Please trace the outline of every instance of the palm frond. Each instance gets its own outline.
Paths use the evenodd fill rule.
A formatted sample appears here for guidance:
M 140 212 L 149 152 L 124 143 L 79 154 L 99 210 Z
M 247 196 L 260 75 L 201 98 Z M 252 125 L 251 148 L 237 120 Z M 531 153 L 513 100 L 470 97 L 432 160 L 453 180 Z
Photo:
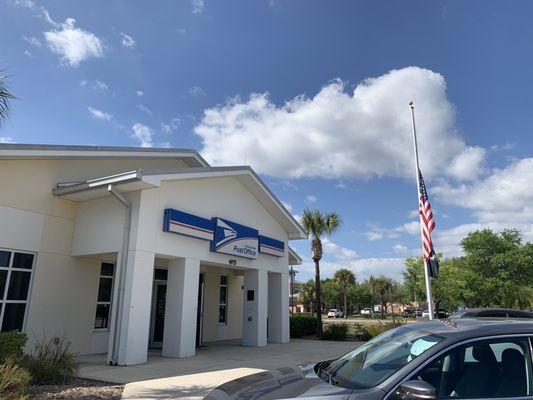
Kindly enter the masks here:
M 17 97 L 10 93 L 7 87 L 7 76 L 3 74 L 4 70 L 0 70 L 0 126 L 2 121 L 8 119 L 11 113 L 10 110 L 10 100 L 17 99 Z

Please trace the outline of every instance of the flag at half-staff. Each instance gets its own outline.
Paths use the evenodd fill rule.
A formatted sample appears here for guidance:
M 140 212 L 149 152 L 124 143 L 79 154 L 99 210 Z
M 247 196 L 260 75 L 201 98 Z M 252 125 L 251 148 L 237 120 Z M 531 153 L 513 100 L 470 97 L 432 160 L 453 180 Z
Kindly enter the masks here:
M 421 171 L 418 168 L 419 190 L 419 210 L 422 228 L 421 228 L 423 248 L 423 255 L 424 261 L 428 269 L 429 276 L 436 278 L 438 277 L 439 269 L 438 260 L 435 253 L 431 235 L 436 226 L 427 191 Z

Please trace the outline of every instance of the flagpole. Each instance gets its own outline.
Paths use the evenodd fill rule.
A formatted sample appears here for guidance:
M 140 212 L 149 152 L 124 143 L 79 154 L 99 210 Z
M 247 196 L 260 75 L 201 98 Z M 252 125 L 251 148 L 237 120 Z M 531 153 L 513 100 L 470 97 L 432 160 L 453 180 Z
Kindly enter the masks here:
M 410 100 L 409 105 L 411 110 L 412 122 L 412 129 L 413 139 L 415 158 L 416 175 L 417 191 L 417 199 L 420 208 L 420 183 L 419 170 L 420 172 L 419 164 L 418 149 L 416 133 L 416 128 L 414 110 L 414 102 Z M 431 283 L 429 275 L 428 266 L 425 259 L 423 257 L 424 267 L 425 281 L 427 301 L 428 305 L 429 319 L 432 320 L 434 319 L 434 313 L 433 304 Z M 420 213 L 420 223 L 421 239 L 423 236 L 423 225 L 422 216 Z M 422 239 L 422 251 L 424 255 L 423 241 Z

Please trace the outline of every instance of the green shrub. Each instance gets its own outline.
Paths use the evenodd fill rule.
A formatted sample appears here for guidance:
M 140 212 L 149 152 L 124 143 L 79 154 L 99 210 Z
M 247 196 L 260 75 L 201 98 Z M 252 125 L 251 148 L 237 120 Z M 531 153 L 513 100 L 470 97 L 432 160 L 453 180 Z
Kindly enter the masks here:
M 348 325 L 342 323 L 338 324 L 330 324 L 326 326 L 323 332 L 323 340 L 345 340 L 347 336 L 348 330 Z
M 55 337 L 48 341 L 43 340 L 36 343 L 31 354 L 23 359 L 22 365 L 28 369 L 32 377 L 32 383 L 37 385 L 56 384 L 63 384 L 72 380 L 78 371 L 78 364 L 73 355 L 69 350 L 70 346 L 70 342 L 64 337 L 60 338 Z
M 291 316 L 290 321 L 290 333 L 291 337 L 296 338 L 304 336 L 312 335 L 316 333 L 317 318 L 314 316 L 302 314 L 299 314 Z
M 27 341 L 27 336 L 23 333 L 16 331 L 12 331 L 10 332 L 6 332 L 0 333 L 0 363 L 3 363 L 6 359 L 11 358 L 17 360 L 21 358 L 23 354 L 23 349 Z
M 24 400 L 29 398 L 25 393 L 30 382 L 31 378 L 30 373 L 26 370 L 18 366 L 14 357 L 12 356 L 6 359 L 0 366 L 0 398 L 4 400 Z

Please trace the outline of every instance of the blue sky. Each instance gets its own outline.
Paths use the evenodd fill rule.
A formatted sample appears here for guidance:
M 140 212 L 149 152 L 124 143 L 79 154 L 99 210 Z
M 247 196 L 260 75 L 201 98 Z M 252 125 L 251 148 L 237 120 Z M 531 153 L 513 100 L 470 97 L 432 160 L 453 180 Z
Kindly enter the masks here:
M 193 147 L 202 153 L 213 165 L 251 164 L 296 217 L 307 207 L 338 211 L 344 222 L 342 229 L 326 241 L 323 274 L 328 277 L 339 267 L 351 268 L 360 279 L 382 273 L 399 279 L 405 257 L 420 254 L 407 101 L 415 99 L 421 151 L 421 162 L 437 222 L 435 249 L 449 256 L 459 255 L 458 241 L 472 229 L 516 227 L 528 240 L 533 240 L 533 180 L 531 95 L 533 88 L 531 76 L 533 27 L 530 21 L 533 5 L 525 1 L 430 1 L 215 1 L 74 1 L 0 0 L 0 63 L 9 75 L 11 90 L 21 99 L 13 103 L 13 116 L 0 133 L 1 142 Z M 313 276 L 307 241 L 291 244 L 304 258 L 299 279 Z

